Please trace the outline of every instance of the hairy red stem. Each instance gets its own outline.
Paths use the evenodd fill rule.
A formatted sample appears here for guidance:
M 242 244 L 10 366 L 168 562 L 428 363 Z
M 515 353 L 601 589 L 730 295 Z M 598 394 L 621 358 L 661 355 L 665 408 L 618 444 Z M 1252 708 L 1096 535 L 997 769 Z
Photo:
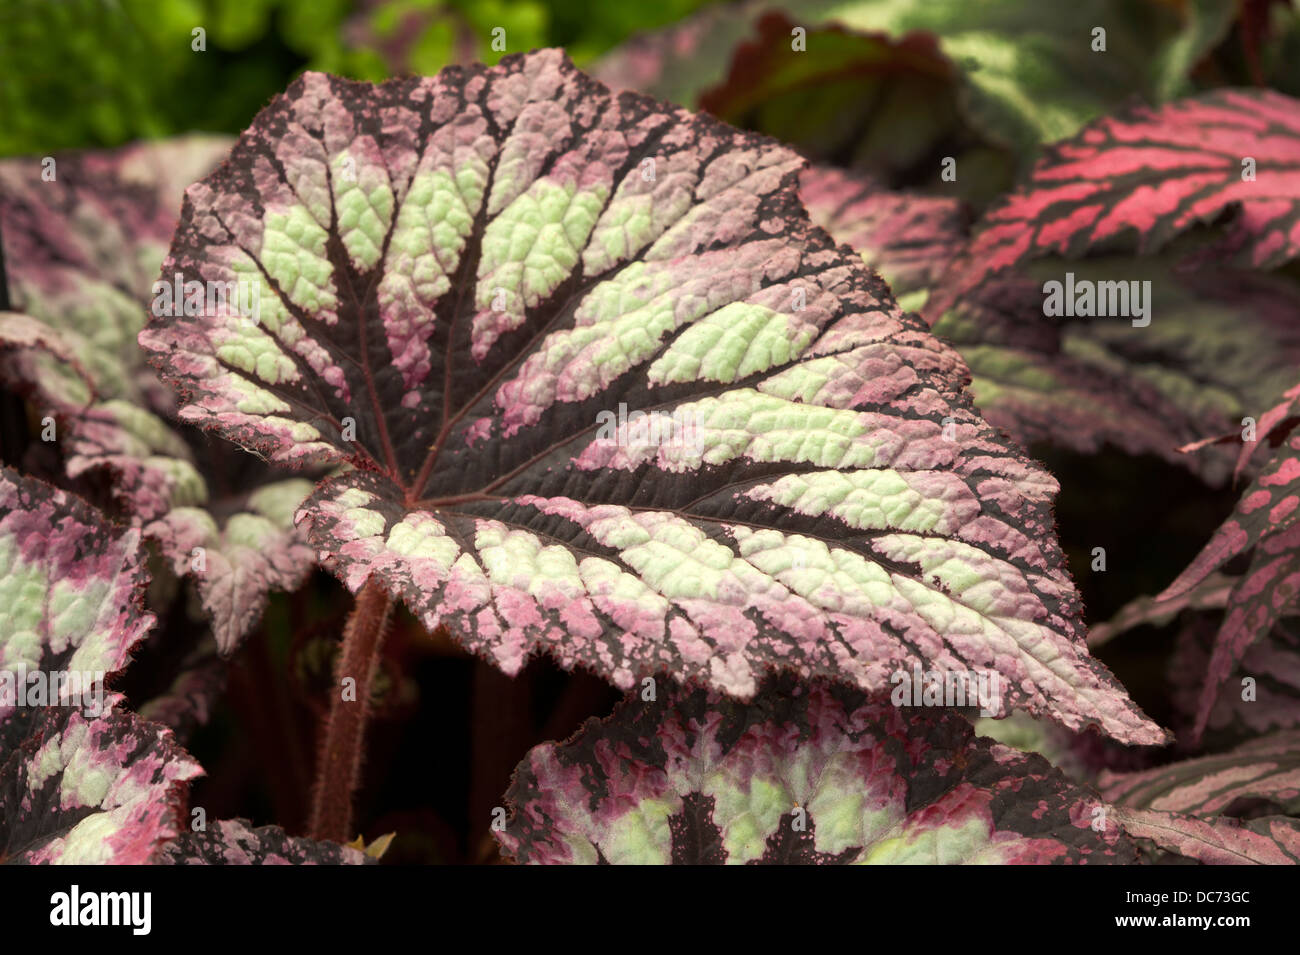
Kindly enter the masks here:
M 345 627 L 342 648 L 336 669 L 336 683 L 317 765 L 308 835 L 316 839 L 347 842 L 356 836 L 352 831 L 353 797 L 359 785 L 366 728 L 369 720 L 372 682 L 379 665 L 379 653 L 386 625 L 391 615 L 393 601 L 383 586 L 372 576 L 358 593 L 354 609 Z

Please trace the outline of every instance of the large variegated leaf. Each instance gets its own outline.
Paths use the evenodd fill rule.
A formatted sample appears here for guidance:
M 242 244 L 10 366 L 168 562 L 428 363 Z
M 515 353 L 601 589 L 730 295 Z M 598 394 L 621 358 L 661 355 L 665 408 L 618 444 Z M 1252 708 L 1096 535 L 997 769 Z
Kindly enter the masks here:
M 999 670 L 1006 702 L 1140 744 L 1164 738 L 1084 650 L 1078 600 L 1051 529 L 1054 480 L 997 436 L 969 406 L 960 359 L 896 306 L 878 278 L 809 223 L 795 193 L 801 160 L 770 142 L 629 93 L 616 98 L 552 50 L 481 67 L 369 86 L 308 73 L 262 113 L 218 172 L 191 188 L 165 273 L 195 283 L 243 283 L 256 292 L 257 316 L 222 307 L 153 319 L 140 339 L 186 395 L 182 415 L 280 463 L 354 466 L 320 484 L 299 513 L 321 555 L 354 592 L 373 575 L 433 628 L 444 623 L 471 649 L 513 674 L 541 650 L 626 686 L 661 670 L 746 698 L 768 668 L 831 676 L 879 690 L 898 667 Z
M 209 452 L 192 447 L 186 434 L 170 421 L 176 396 L 158 381 L 136 340 L 153 297 L 158 268 L 175 227 L 184 187 L 212 168 L 231 145 L 222 137 L 190 137 L 174 141 L 56 157 L 52 167 L 35 160 L 0 161 L 0 221 L 3 225 L 6 269 L 15 301 L 30 313 L 0 321 L 0 345 L 7 352 L 0 369 L 7 385 L 28 395 L 39 415 L 55 417 L 69 477 L 106 467 L 113 473 L 113 492 L 127 521 L 143 524 L 179 572 L 194 576 L 223 651 L 230 652 L 259 617 L 268 590 L 295 587 L 314 563 L 314 555 L 291 525 L 292 512 L 311 486 L 304 482 L 286 482 L 253 492 L 262 499 L 279 501 L 274 515 L 240 508 L 252 486 L 210 500 L 223 475 L 217 471 L 200 472 Z M 287 488 L 299 492 L 296 500 L 285 498 Z
M 658 704 L 630 698 L 603 724 L 592 719 L 569 743 L 537 746 L 520 766 L 506 800 L 514 811 L 497 839 L 507 854 L 525 863 L 824 864 L 1098 863 L 1134 861 L 1133 847 L 1111 827 L 1092 828 L 1102 803 L 1093 793 L 1069 783 L 1044 760 L 974 736 L 969 721 L 949 711 L 900 708 L 817 683 L 799 687 L 787 682 L 769 688 L 749 706 L 723 701 L 702 690 L 677 692 Z
M 368 864 L 373 861 L 363 852 L 339 844 L 289 836 L 277 826 L 251 828 L 246 821 L 237 819 L 213 823 L 201 832 L 187 832 L 163 846 L 158 861 L 162 864 L 191 865 L 311 865 Z
M 1259 268 L 1275 267 L 1300 253 L 1300 101 L 1269 90 L 1220 90 L 1154 108 L 1141 105 L 1094 123 L 1071 140 L 1057 144 L 1037 163 L 1028 182 L 989 210 L 978 225 L 974 239 L 928 307 L 936 316 L 996 273 L 1034 258 L 1055 254 L 1076 257 L 1087 251 L 1134 239 L 1141 251 L 1156 251 L 1196 224 L 1213 221 L 1228 209 L 1235 210 L 1224 252 L 1237 262 Z
M 1269 864 L 1296 864 L 1300 859 L 1300 747 L 1300 732 L 1290 731 L 1263 737 L 1221 754 L 1190 759 L 1138 773 L 1103 773 L 1098 785 L 1104 797 L 1113 804 L 1121 825 L 1134 837 L 1154 840 L 1162 848 L 1209 863 L 1236 864 L 1251 862 Z
M 168 731 L 114 709 L 119 699 L 105 691 L 105 677 L 121 669 L 154 620 L 141 606 L 146 580 L 139 530 L 115 530 L 93 509 L 66 493 L 0 467 L 0 780 L 0 861 L 87 863 L 135 863 L 148 861 L 159 843 L 175 834 L 177 784 L 198 775 L 199 767 L 177 746 Z

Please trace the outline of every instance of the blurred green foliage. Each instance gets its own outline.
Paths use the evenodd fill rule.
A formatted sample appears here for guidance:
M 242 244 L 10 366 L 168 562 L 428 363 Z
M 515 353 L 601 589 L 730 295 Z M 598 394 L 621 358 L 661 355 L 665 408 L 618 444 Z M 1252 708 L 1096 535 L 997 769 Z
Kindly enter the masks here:
M 575 0 L 0 0 L 0 155 L 43 154 L 69 148 L 112 146 L 138 138 L 154 138 L 196 129 L 236 133 L 303 68 L 376 81 L 401 72 L 433 73 L 451 62 L 495 61 L 505 54 L 546 46 L 564 46 L 579 64 L 589 61 L 638 31 L 663 26 L 707 4 L 710 0 L 622 0 L 616 3 Z

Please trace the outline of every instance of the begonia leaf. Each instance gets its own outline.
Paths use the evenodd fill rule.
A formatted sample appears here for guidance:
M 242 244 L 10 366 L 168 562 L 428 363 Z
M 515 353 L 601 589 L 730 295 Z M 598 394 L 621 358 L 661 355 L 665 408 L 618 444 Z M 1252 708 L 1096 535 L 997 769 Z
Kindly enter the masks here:
M 506 853 L 524 863 L 829 864 L 1113 863 L 1134 861 L 1133 847 L 1111 827 L 1099 832 L 1092 827 L 1098 796 L 1069 782 L 1043 759 L 974 735 L 970 722 L 950 711 L 903 708 L 817 683 L 799 688 L 788 684 L 770 688 L 749 706 L 719 699 L 703 690 L 678 692 L 658 704 L 629 698 L 605 723 L 592 720 L 568 743 L 536 746 L 518 769 L 506 801 L 514 810 L 498 840 Z
M 623 688 L 664 669 L 740 697 L 752 696 L 765 670 L 786 669 L 881 690 L 899 666 L 998 670 L 1006 703 L 1141 744 L 1165 739 L 1084 649 L 1078 599 L 1051 529 L 1055 481 L 986 425 L 961 391 L 965 367 L 858 259 L 810 225 L 796 193 L 801 159 L 770 141 L 630 93 L 615 97 L 553 50 L 376 86 L 307 73 L 261 113 L 217 172 L 191 188 L 164 272 L 195 288 L 232 287 L 257 310 L 203 304 L 154 315 L 139 340 L 183 394 L 182 419 L 214 430 L 277 464 L 350 467 L 319 484 L 298 515 L 323 559 L 355 593 L 372 575 L 432 628 L 445 624 L 459 641 L 512 675 L 539 651 L 598 672 Z

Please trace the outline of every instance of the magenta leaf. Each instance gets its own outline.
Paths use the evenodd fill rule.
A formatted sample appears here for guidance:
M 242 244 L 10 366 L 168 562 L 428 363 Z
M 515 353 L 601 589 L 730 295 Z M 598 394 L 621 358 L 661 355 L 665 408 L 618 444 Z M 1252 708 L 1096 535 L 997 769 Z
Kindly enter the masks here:
M 1207 690 L 1207 676 L 1223 620 L 1205 619 L 1193 620 L 1182 630 L 1168 669 L 1168 682 L 1179 722 L 1186 724 L 1188 732 L 1179 736 L 1191 740 L 1197 721 L 1203 722 L 1206 742 L 1220 745 L 1225 741 L 1238 741 L 1278 729 L 1300 727 L 1300 639 L 1283 620 L 1246 648 L 1233 672 L 1218 685 L 1207 715 L 1202 712 L 1202 702 Z
M 108 524 L 97 511 L 70 495 L 0 467 L 0 653 L 0 780 L 0 858 L 26 862 L 135 863 L 148 861 L 158 844 L 173 834 L 179 784 L 199 774 L 199 766 L 177 746 L 168 731 L 115 709 L 120 698 L 105 691 L 105 679 L 121 669 L 154 620 L 141 606 L 147 580 L 139 529 L 119 530 Z
M 1133 838 L 1150 841 L 1163 850 L 1208 864 L 1223 865 L 1261 864 L 1274 865 L 1295 865 L 1300 859 L 1300 819 L 1273 816 L 1247 820 L 1225 817 L 1202 818 L 1167 812 L 1116 808 L 1110 811 L 1117 823 Z
M 1223 483 L 1231 468 L 1231 450 L 1221 447 L 1190 455 L 1183 446 L 1211 430 L 1240 430 L 1242 417 L 1292 383 L 1300 354 L 1300 336 L 1294 323 L 1300 300 L 1291 285 L 1270 276 L 1205 268 L 1193 276 L 1180 273 L 1172 256 L 1150 256 L 1138 261 L 1106 257 L 1045 268 L 1036 280 L 1021 270 L 1005 273 L 977 288 L 936 319 L 935 333 L 954 343 L 971 369 L 974 399 L 985 418 L 1027 446 L 1040 441 L 1090 454 L 1109 444 L 1133 454 L 1153 454 L 1194 471 L 1213 484 Z M 815 222 L 856 249 L 892 283 L 906 307 L 921 309 L 965 240 L 964 216 L 957 201 L 888 191 L 862 176 L 815 168 L 804 173 L 800 193 Z M 1043 277 L 1060 281 L 1068 270 L 1082 284 L 1111 281 L 1150 282 L 1149 302 L 1157 302 L 1159 321 L 1135 329 L 1130 322 L 1044 315 Z
M 335 843 L 289 836 L 277 826 L 251 828 L 244 819 L 215 822 L 201 832 L 187 832 L 165 845 L 160 852 L 159 862 L 163 864 L 192 865 L 310 865 L 371 864 L 373 860 L 361 851 Z
M 258 309 L 197 306 L 152 319 L 139 340 L 185 395 L 181 415 L 283 465 L 352 465 L 321 483 L 298 514 L 320 556 L 355 593 L 373 575 L 431 628 L 444 624 L 469 648 L 512 675 L 542 650 L 627 686 L 658 671 L 748 698 L 766 670 L 784 668 L 882 690 L 897 667 L 997 668 L 1006 702 L 1140 744 L 1164 739 L 1084 649 L 1078 601 L 1051 529 L 1054 480 L 990 430 L 963 396 L 961 360 L 900 309 L 868 268 L 809 224 L 795 192 L 801 160 L 771 142 L 632 94 L 614 96 L 553 50 L 375 87 L 307 73 L 260 115 L 219 170 L 191 189 L 163 276 L 235 289 Z
M 1141 252 L 1154 252 L 1197 224 L 1212 222 L 1227 210 L 1236 210 L 1223 251 L 1237 263 L 1271 269 L 1300 253 L 1300 102 L 1270 90 L 1219 90 L 1154 108 L 1144 105 L 1095 121 L 1072 139 L 1053 145 L 1036 165 L 1027 184 L 991 207 L 977 226 L 975 237 L 928 308 L 937 316 L 993 275 L 1029 260 L 1051 254 L 1074 257 L 1134 237 Z
M 1112 826 L 1098 833 L 1091 826 L 1101 801 L 1090 791 L 1071 784 L 1042 758 L 975 737 L 969 722 L 952 711 L 902 708 L 817 682 L 801 687 L 787 681 L 771 686 L 747 707 L 703 691 L 673 691 L 672 698 L 658 703 L 629 699 L 604 723 L 592 720 L 568 743 L 536 746 L 517 770 L 507 801 L 513 811 L 498 839 L 505 853 L 524 863 L 822 864 L 1105 863 L 1134 861 L 1133 847 Z
M 1150 839 L 1164 849 L 1212 864 L 1296 864 L 1300 855 L 1300 791 L 1300 733 L 1293 731 L 1270 734 L 1224 753 L 1182 761 L 1150 770 L 1132 773 L 1103 773 L 1098 785 L 1104 797 L 1113 804 L 1120 825 L 1135 838 Z

